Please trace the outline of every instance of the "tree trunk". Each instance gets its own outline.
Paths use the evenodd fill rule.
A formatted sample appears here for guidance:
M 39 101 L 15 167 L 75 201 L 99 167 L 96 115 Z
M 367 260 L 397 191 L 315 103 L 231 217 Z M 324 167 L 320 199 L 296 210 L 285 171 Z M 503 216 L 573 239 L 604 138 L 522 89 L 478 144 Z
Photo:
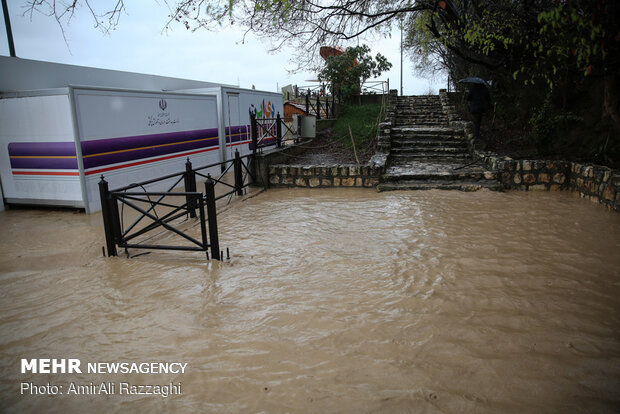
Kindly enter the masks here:
M 604 78 L 604 88 L 603 105 L 601 117 L 603 122 L 609 122 L 613 124 L 615 130 L 620 130 L 620 95 L 617 93 L 619 84 L 619 75 L 617 74 L 608 73 Z

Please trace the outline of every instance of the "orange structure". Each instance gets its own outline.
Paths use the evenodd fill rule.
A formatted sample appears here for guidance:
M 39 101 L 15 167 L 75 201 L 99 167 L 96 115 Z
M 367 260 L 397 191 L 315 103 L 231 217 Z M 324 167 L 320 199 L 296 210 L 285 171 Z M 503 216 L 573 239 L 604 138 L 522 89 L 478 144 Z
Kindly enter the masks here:
M 283 106 L 284 114 L 284 118 L 291 118 L 293 114 L 306 115 L 305 110 L 305 105 L 291 101 L 285 101 Z M 310 108 L 310 115 L 316 115 L 314 110 Z
M 320 54 L 326 61 L 329 57 L 333 56 L 337 56 L 342 54 L 346 51 L 342 48 L 337 46 L 322 46 L 320 49 Z

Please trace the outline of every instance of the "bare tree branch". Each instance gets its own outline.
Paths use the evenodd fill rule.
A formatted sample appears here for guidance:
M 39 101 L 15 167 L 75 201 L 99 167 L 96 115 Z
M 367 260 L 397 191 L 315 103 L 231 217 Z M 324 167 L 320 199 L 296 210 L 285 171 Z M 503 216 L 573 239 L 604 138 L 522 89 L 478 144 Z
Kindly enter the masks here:
M 271 44 L 270 51 L 276 51 L 286 46 L 296 50 L 294 61 L 298 69 L 313 69 L 320 65 L 319 50 L 322 45 L 350 45 L 350 40 L 389 33 L 392 22 L 409 14 L 434 7 L 436 0 L 230 0 L 162 0 L 170 12 L 162 31 L 170 30 L 175 25 L 180 24 L 188 30 L 214 30 L 226 25 L 239 26 L 246 29 L 240 41 L 244 42 L 250 32 Z M 106 34 L 117 27 L 126 6 L 124 0 L 113 0 L 106 8 L 93 0 L 26 0 L 26 13 L 39 12 L 54 18 L 63 31 L 81 7 L 87 9 L 97 28 Z

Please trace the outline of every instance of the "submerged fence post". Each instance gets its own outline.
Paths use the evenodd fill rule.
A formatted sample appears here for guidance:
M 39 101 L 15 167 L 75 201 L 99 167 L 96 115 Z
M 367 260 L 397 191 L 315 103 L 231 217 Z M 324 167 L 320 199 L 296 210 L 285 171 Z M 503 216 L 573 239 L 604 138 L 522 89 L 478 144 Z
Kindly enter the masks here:
M 109 203 L 110 218 L 111 226 L 113 231 L 114 239 L 114 243 L 120 245 L 123 241 L 118 205 L 118 203 L 114 193 L 110 193 L 108 197 Z
M 279 149 L 282 145 L 282 127 L 281 122 L 282 124 L 282 119 L 279 112 L 277 112 L 276 121 L 276 132 L 277 146 Z
M 235 188 L 239 196 L 243 195 L 243 178 L 242 163 L 238 149 L 235 152 L 235 156 L 233 162 L 234 172 Z
M 106 242 L 108 257 L 117 255 L 116 247 L 114 239 L 114 229 L 112 225 L 109 197 L 109 189 L 108 182 L 105 180 L 103 175 L 101 175 L 101 181 L 98 183 L 99 187 L 100 197 Z
M 195 174 L 193 170 L 192 165 L 188 156 L 186 163 L 185 162 L 186 170 L 184 175 L 185 191 L 188 192 L 196 192 L 196 183 Z M 186 195 L 187 209 L 191 218 L 196 218 L 196 203 L 195 198 Z
M 207 250 L 208 243 L 206 231 L 205 220 L 206 220 L 205 215 L 205 204 L 202 195 L 197 196 L 200 219 L 200 223 L 202 243 L 204 247 L 206 254 L 207 260 L 209 260 L 209 254 Z
M 257 156 L 256 158 L 258 142 L 257 131 L 257 123 L 256 119 L 255 114 L 251 113 L 250 115 L 251 125 L 252 153 L 252 165 L 251 169 L 253 177 L 256 177 L 256 170 Z
M 205 183 L 205 195 L 207 210 L 211 255 L 213 259 L 220 260 L 220 255 L 218 234 L 216 205 L 214 185 L 215 186 L 214 181 L 209 177 Z
M 252 113 L 250 114 L 251 128 L 251 136 L 252 144 L 253 156 L 255 156 L 257 151 L 258 142 L 257 131 L 257 124 L 256 115 Z

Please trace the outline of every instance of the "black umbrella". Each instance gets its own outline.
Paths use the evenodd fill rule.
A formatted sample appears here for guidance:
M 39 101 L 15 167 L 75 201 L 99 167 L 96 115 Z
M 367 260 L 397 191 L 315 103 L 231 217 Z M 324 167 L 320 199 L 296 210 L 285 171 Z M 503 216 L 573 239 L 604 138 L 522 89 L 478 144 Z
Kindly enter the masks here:
M 489 83 L 483 79 L 478 77 L 468 77 L 458 81 L 458 83 L 479 84 L 489 88 L 491 87 Z

